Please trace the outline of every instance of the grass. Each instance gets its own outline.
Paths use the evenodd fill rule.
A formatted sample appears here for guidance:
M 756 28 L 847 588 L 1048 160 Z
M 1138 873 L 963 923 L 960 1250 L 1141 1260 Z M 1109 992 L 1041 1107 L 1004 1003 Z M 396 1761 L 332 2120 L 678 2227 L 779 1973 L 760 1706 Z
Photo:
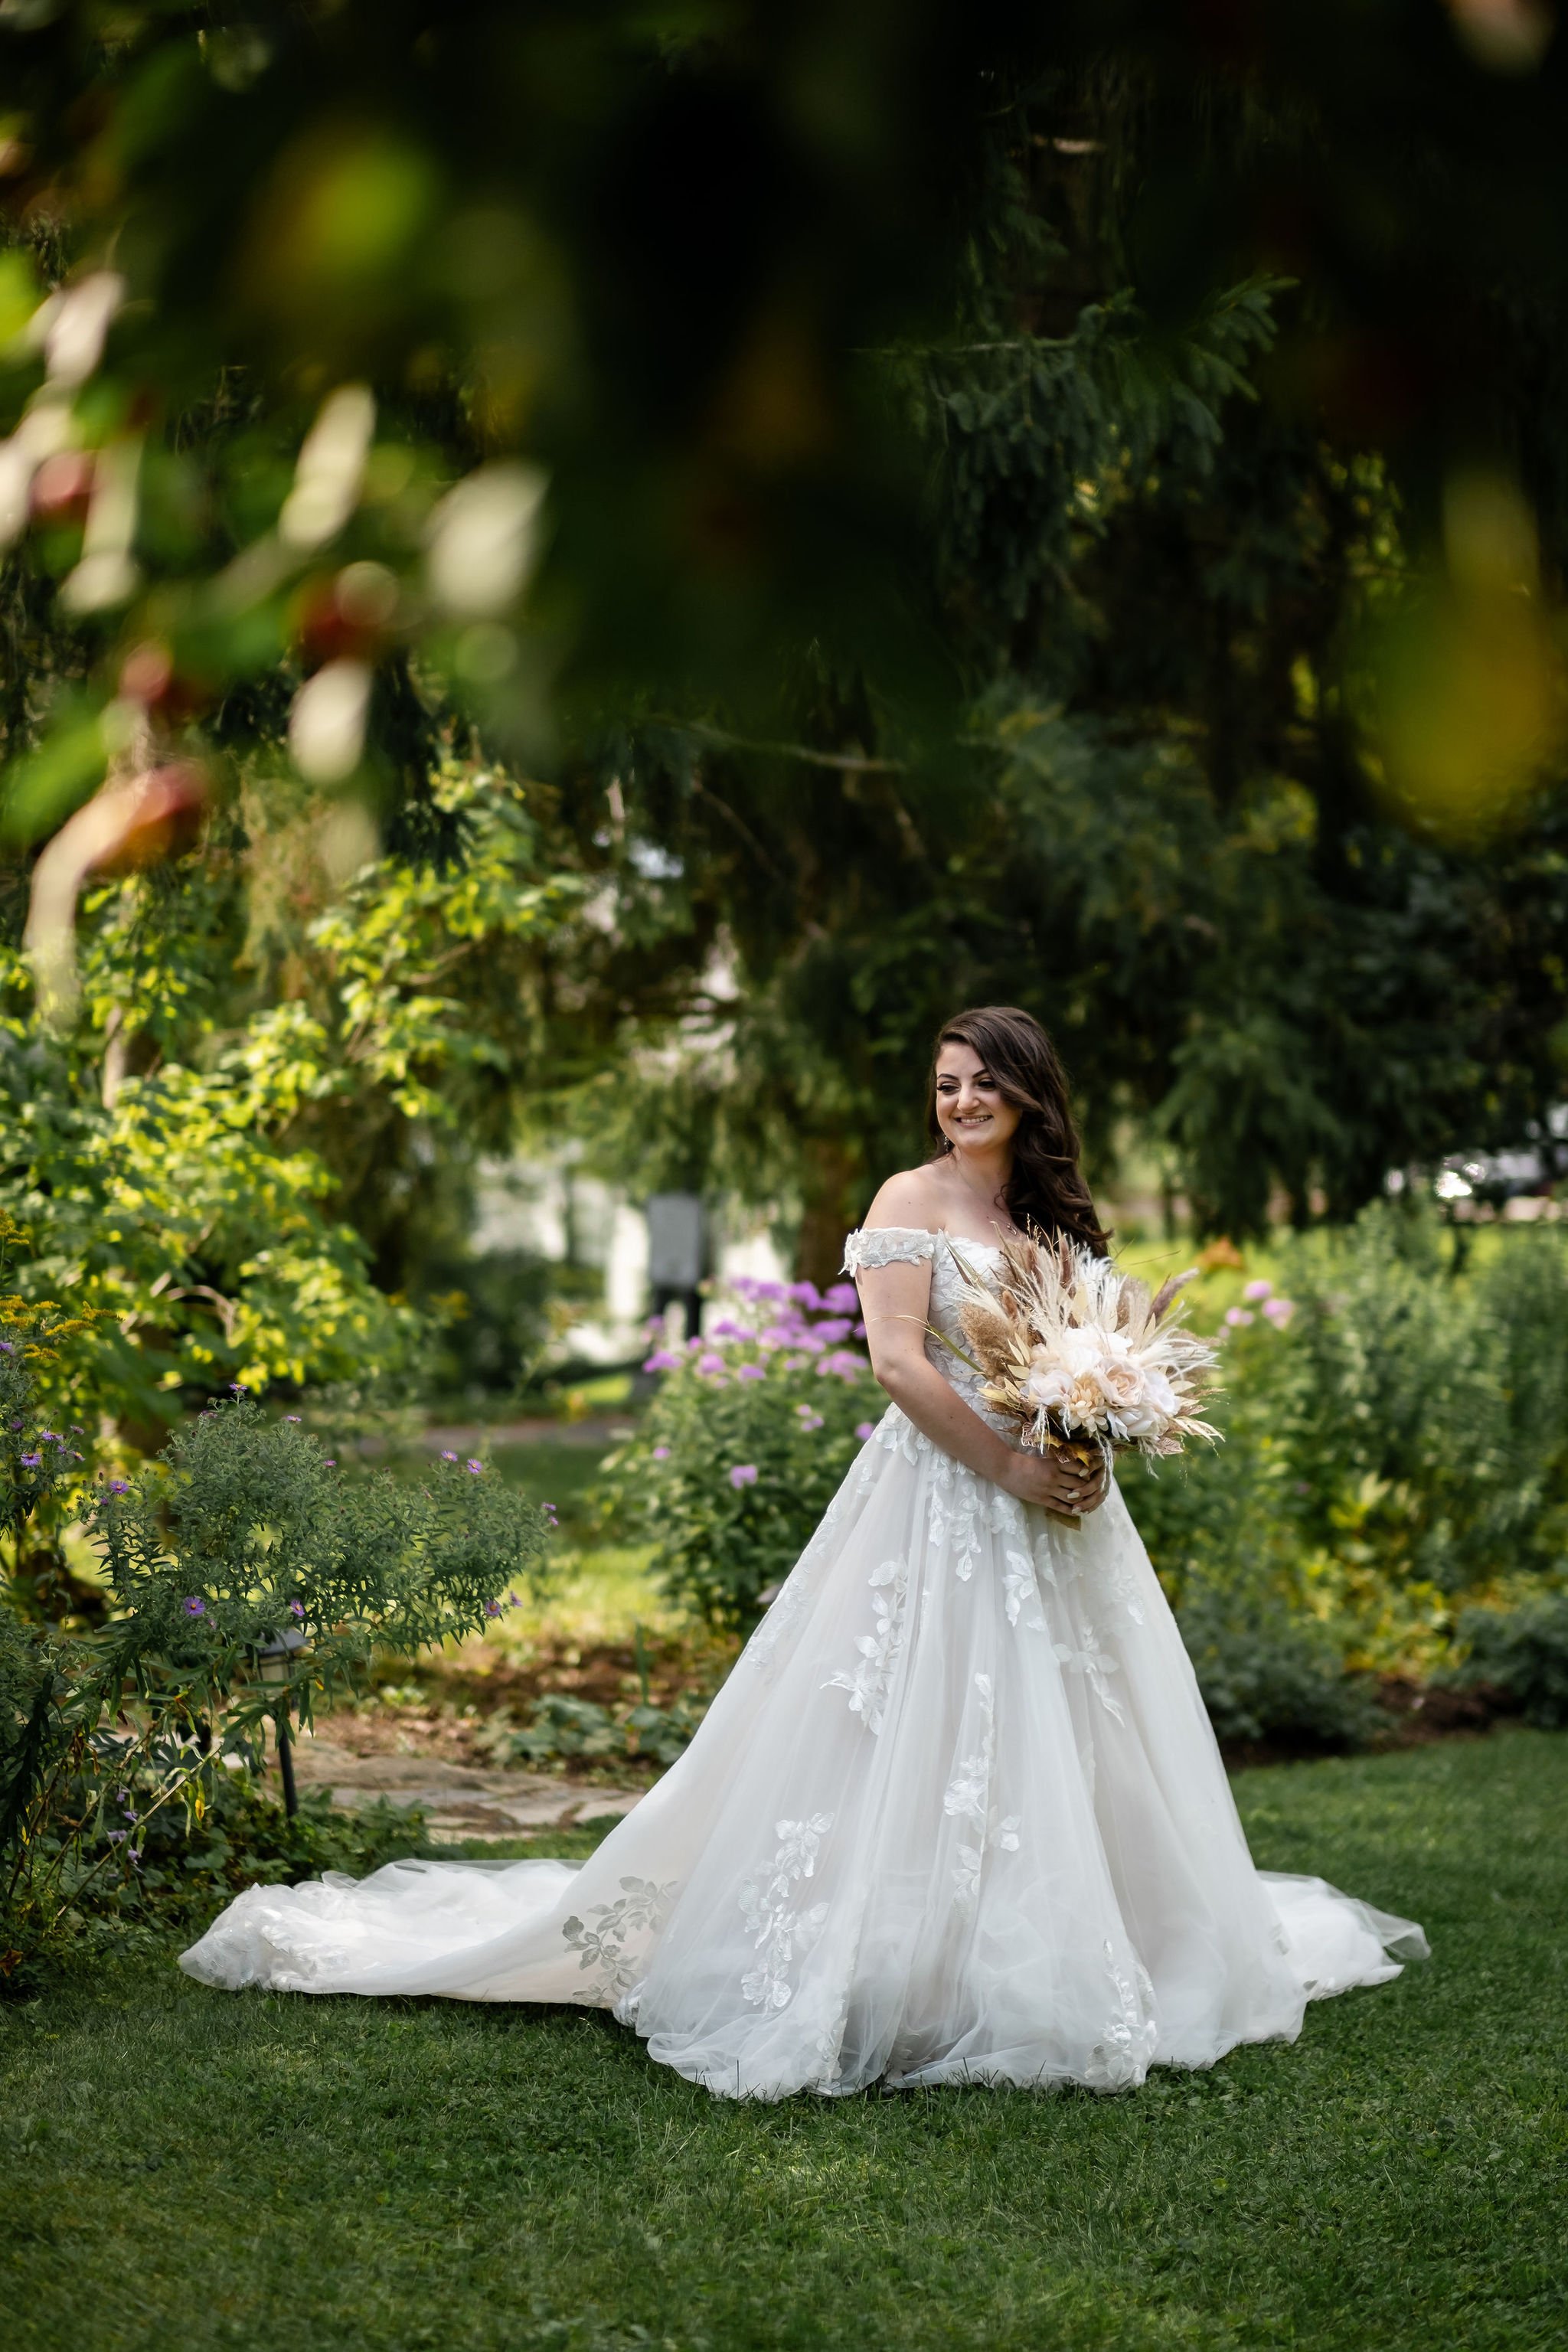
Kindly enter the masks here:
M 713 1645 L 695 1633 L 688 1617 L 659 1590 L 651 1572 L 652 1545 L 607 1534 L 598 1515 L 596 1491 L 607 1446 L 544 1440 L 496 1447 L 492 1460 L 502 1477 L 558 1507 L 559 1533 L 552 1546 L 550 1584 L 542 1596 L 524 1591 L 521 1607 L 485 1633 L 455 1646 L 448 1655 L 449 1667 L 483 1678 L 496 1667 L 531 1667 L 542 1659 L 574 1664 L 594 1652 L 629 1650 L 639 1626 L 650 1643 L 689 1653 L 689 1682 L 702 1681 Z M 720 1645 L 728 1664 L 729 1645 Z
M 212 1994 L 163 1966 L 124 1965 L 0 2012 L 0 2286 L 13 2352 L 189 2352 L 216 2345 L 331 2352 L 622 2352 L 648 2344 L 690 2352 L 936 2352 L 936 2347 L 1331 2352 L 1427 2352 L 1435 2340 L 1488 2352 L 1563 2341 L 1563 2028 L 1568 2024 L 1568 1739 L 1519 1730 L 1391 1756 L 1279 1768 L 1241 1776 L 1237 1790 L 1260 1861 L 1323 1874 L 1428 1924 L 1436 1958 L 1389 1988 L 1313 2008 L 1300 2044 L 1241 2050 L 1208 2075 L 1157 2075 L 1142 2093 L 1111 2097 L 961 2092 L 736 2107 L 651 2066 L 637 2042 L 595 2013 Z

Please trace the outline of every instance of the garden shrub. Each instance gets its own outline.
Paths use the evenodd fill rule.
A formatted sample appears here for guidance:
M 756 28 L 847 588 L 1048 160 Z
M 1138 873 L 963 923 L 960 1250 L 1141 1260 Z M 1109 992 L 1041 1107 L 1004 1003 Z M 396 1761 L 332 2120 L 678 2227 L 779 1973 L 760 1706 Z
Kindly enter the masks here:
M 1379 1719 L 1376 1700 L 1366 1676 L 1347 1674 L 1342 1648 L 1326 1629 L 1274 1601 L 1257 1602 L 1205 1587 L 1194 1591 L 1177 1620 L 1217 1738 L 1227 1742 L 1269 1742 L 1329 1748 L 1356 1747 Z
M 705 1714 L 707 1702 L 696 1694 L 684 1694 L 668 1707 L 660 1707 L 645 1696 L 635 1705 L 613 1709 L 570 1694 L 550 1693 L 536 1701 L 526 1726 L 519 1729 L 503 1710 L 481 1734 L 481 1743 L 497 1762 L 522 1761 L 531 1764 L 652 1762 L 668 1767 L 685 1750 Z
M 378 1648 L 407 1654 L 500 1616 L 510 1582 L 542 1583 L 547 1515 L 475 1461 L 446 1456 L 412 1485 L 381 1472 L 349 1478 L 296 1417 L 274 1420 L 239 1395 L 206 1411 L 135 1477 L 105 1481 L 84 1512 L 104 1569 L 104 1622 L 85 1631 L 23 1621 L 8 1593 L 0 1603 L 0 1892 L 11 1936 L 43 1933 L 87 1892 L 137 1885 L 152 1822 L 181 1820 L 192 1831 L 225 1788 L 225 1765 L 258 1766 L 266 1723 L 308 1722 L 317 1706 L 353 1690 Z M 80 1462 L 51 1432 L 33 1435 L 24 1411 L 22 1433 L 0 1432 L 0 1517 L 19 1529 Z
M 1465 1655 L 1455 1677 L 1463 1685 L 1486 1685 L 1521 1706 L 1528 1721 L 1544 1729 L 1568 1728 L 1568 1593 L 1557 1591 L 1533 1596 L 1513 1610 L 1478 1606 L 1460 1612 L 1457 1635 Z
M 1551 1570 L 1568 1547 L 1568 1238 L 1554 1228 L 1494 1229 L 1479 1238 L 1405 1206 L 1381 1202 L 1347 1227 L 1303 1236 L 1290 1245 L 1284 1263 L 1297 1310 L 1267 1385 L 1277 1427 L 1290 1456 L 1298 1519 L 1309 1542 L 1332 1549 L 1349 1496 L 1370 1496 L 1376 1506 L 1359 1529 L 1388 1574 L 1458 1594 L 1502 1572 Z
M 1348 1227 L 1293 1238 L 1279 1255 L 1283 1297 L 1261 1279 L 1248 1285 L 1226 1318 L 1221 1448 L 1192 1454 L 1152 1477 L 1124 1465 L 1124 1494 L 1192 1644 L 1201 1647 L 1193 1609 L 1207 1608 L 1205 1643 L 1225 1616 L 1247 1628 L 1289 1624 L 1325 1635 L 1350 1669 L 1426 1675 L 1444 1664 L 1462 1597 L 1505 1574 L 1514 1579 L 1554 1572 L 1568 1539 L 1568 1238 L 1553 1229 L 1493 1230 L 1479 1239 L 1445 1227 L 1433 1213 L 1382 1202 Z M 1273 1645 L 1242 1635 L 1248 1717 L 1277 1715 L 1270 1737 L 1300 1711 L 1300 1677 L 1281 1653 L 1277 1706 L 1262 1706 L 1258 1662 Z
M 748 1319 L 724 1316 L 680 1351 L 657 1348 L 647 1366 L 663 1376 L 637 1436 L 606 1465 L 616 1506 L 645 1528 L 655 1544 L 654 1567 L 664 1589 L 717 1629 L 749 1631 L 759 1614 L 762 1595 L 789 1573 L 886 1402 L 863 1351 L 845 1343 L 864 1337 L 855 1288 L 845 1283 L 821 1295 L 813 1285 L 742 1280 L 732 1286 Z
M 325 1790 L 305 1790 L 292 1817 L 244 1771 L 228 1770 L 210 1758 L 191 1759 L 196 1768 L 188 1784 L 189 1805 L 160 1806 L 161 1778 L 155 1765 L 118 1781 L 103 1840 L 113 1837 L 116 1867 L 104 1865 L 105 1843 L 82 1844 L 66 1857 L 60 1902 L 48 1920 L 28 1922 L 26 1955 L 14 1948 L 9 1972 L 0 1963 L 0 1987 L 12 1993 L 27 1990 L 37 1965 L 134 1948 L 152 1939 L 193 1939 L 232 1896 L 253 1884 L 291 1884 L 332 1869 L 361 1876 L 390 1861 L 428 1850 L 425 1812 L 382 1801 L 352 1811 L 337 1809 Z M 67 1811 L 93 1803 L 97 1788 L 85 1786 L 67 1791 Z

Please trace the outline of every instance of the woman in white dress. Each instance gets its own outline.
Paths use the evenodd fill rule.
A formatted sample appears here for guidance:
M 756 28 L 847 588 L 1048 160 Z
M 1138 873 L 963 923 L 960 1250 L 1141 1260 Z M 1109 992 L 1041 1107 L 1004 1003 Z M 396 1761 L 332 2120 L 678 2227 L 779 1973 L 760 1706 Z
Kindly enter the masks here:
M 585 1863 L 395 1863 L 359 1883 L 342 1876 L 241 1894 L 181 1962 L 213 1986 L 605 2006 L 645 2038 L 650 2056 L 721 2095 L 768 2098 L 955 2082 L 1135 2086 L 1152 2063 L 1206 2067 L 1238 2042 L 1297 2035 L 1308 2000 L 1386 1980 L 1426 1948 L 1420 1930 L 1314 1880 L 1255 1870 L 1181 1637 L 1118 1489 L 1064 1463 L 1017 1451 L 973 1395 L 974 1378 L 926 1327 L 957 1337 L 963 1272 L 991 1277 L 999 1235 L 1028 1222 L 1105 1246 L 1079 1168 L 1065 1085 L 1049 1041 L 1027 1013 L 995 1007 L 958 1016 L 942 1032 L 932 1077 L 933 1161 L 886 1183 L 845 1259 L 860 1286 L 873 1364 L 892 1402 L 686 1753 Z M 1082 1514 L 1076 1530 L 1041 1507 Z

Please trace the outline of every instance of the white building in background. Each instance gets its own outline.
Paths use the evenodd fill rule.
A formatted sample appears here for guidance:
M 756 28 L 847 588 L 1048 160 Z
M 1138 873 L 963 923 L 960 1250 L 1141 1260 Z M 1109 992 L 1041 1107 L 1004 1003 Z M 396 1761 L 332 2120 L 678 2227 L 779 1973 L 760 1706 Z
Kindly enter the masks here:
M 571 1155 L 551 1161 L 512 1158 L 480 1162 L 472 1244 L 478 1255 L 524 1249 L 557 1263 L 573 1262 L 602 1271 L 605 1280 L 604 1307 L 566 1328 L 560 1343 L 564 1353 L 596 1363 L 622 1364 L 637 1352 L 651 1304 L 648 1221 L 642 1207 L 595 1177 L 576 1172 Z M 711 1278 L 720 1285 L 737 1276 L 782 1280 L 790 1278 L 763 1219 L 722 1204 L 708 1233 Z M 723 1310 L 709 1302 L 704 1316 Z

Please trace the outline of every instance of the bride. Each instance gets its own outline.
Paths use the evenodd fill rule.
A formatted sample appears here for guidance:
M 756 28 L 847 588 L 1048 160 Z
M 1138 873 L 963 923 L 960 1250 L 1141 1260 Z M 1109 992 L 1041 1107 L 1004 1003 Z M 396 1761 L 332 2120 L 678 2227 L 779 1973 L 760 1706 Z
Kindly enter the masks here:
M 873 1367 L 892 1402 L 686 1753 L 584 1864 L 397 1862 L 358 1883 L 338 1874 L 295 1888 L 249 1888 L 181 1959 L 188 1973 L 216 1986 L 606 2007 L 645 2038 L 651 2056 L 719 2095 L 765 2098 L 940 2084 L 1136 2085 L 1152 2063 L 1206 2067 L 1238 2042 L 1298 2035 L 1307 2000 L 1387 1980 L 1427 1948 L 1419 1928 L 1311 1879 L 1255 1870 L 1181 1637 L 1119 1491 L 1068 1462 L 1016 1451 L 974 1394 L 975 1379 L 926 1327 L 955 1335 L 965 1274 L 993 1277 L 998 1236 L 1029 1223 L 1106 1247 L 1083 1178 L 1063 1076 L 1048 1038 L 1026 1013 L 993 1007 L 959 1015 L 941 1032 L 931 1084 L 932 1160 L 887 1181 L 845 1255 L 860 1288 Z

